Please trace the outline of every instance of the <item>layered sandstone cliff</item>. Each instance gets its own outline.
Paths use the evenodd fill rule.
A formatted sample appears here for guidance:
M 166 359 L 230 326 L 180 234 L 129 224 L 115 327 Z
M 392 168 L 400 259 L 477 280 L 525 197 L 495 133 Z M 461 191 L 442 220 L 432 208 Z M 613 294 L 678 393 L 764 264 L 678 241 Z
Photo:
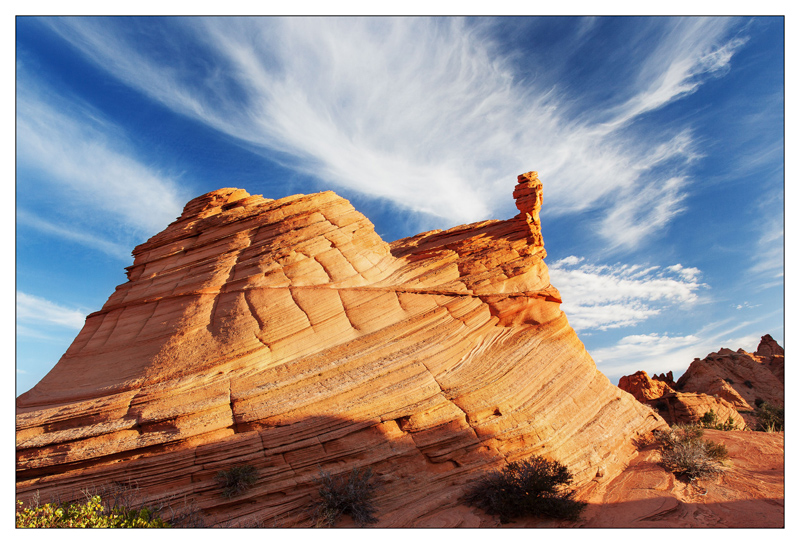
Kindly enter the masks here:
M 737 428 L 748 426 L 755 428 L 757 421 L 751 412 L 764 401 L 781 408 L 784 404 L 784 349 L 769 335 L 764 335 L 754 354 L 741 349 L 735 351 L 725 348 L 707 355 L 703 360 L 696 358 L 676 383 L 670 383 L 672 372 L 666 380 L 655 376 L 651 380 L 644 371 L 620 378 L 618 386 L 642 402 L 656 408 L 668 423 L 697 423 L 709 409 L 714 411 L 721 423 L 732 417 Z
M 88 316 L 84 328 L 53 370 L 33 389 L 17 399 L 17 491 L 22 500 L 38 490 L 43 497 L 77 495 L 81 489 L 113 482 L 135 485 L 147 498 L 177 500 L 190 496 L 209 523 L 248 519 L 279 525 L 305 525 L 320 469 L 339 475 L 355 467 L 371 467 L 381 486 L 376 502 L 381 526 L 475 525 L 478 518 L 458 501 L 466 485 L 485 471 L 536 453 L 558 459 L 573 469 L 578 485 L 614 477 L 634 454 L 633 438 L 665 424 L 657 415 L 611 384 L 599 371 L 559 308 L 560 296 L 549 280 L 540 228 L 541 184 L 533 172 L 520 176 L 514 194 L 520 214 L 506 221 L 491 220 L 384 243 L 364 216 L 332 192 L 270 200 L 236 189 L 221 189 L 192 200 L 171 226 L 136 248 L 128 277 L 100 310 Z M 243 496 L 225 500 L 213 478 L 219 470 L 246 463 L 258 469 L 258 483 Z

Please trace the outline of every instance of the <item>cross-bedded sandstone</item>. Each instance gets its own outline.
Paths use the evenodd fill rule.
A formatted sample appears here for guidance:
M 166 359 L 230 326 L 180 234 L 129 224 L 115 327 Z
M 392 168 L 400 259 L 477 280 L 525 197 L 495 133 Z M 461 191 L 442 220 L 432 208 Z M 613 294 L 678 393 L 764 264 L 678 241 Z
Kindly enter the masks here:
M 38 489 L 44 496 L 57 490 L 63 497 L 95 483 L 134 482 L 148 497 L 195 497 L 206 519 L 220 522 L 251 518 L 283 525 L 304 524 L 319 468 L 338 474 L 356 467 L 371 467 L 382 483 L 377 506 L 384 526 L 470 524 L 470 511 L 457 503 L 464 486 L 488 469 L 534 454 L 551 456 L 570 466 L 580 484 L 617 474 L 635 452 L 631 438 L 665 424 L 659 417 L 611 384 L 598 370 L 560 309 L 561 295 L 550 283 L 538 215 L 543 191 L 535 171 L 520 176 L 515 194 L 520 215 L 505 221 L 490 220 L 386 243 L 375 232 L 370 221 L 332 191 L 270 200 L 234 188 L 220 189 L 190 201 L 177 221 L 136 249 L 127 282 L 117 288 L 101 310 L 89 315 L 82 331 L 50 374 L 17 401 L 17 488 L 23 498 Z M 221 501 L 213 479 L 217 471 L 242 462 L 256 466 L 260 479 L 248 492 L 232 501 Z

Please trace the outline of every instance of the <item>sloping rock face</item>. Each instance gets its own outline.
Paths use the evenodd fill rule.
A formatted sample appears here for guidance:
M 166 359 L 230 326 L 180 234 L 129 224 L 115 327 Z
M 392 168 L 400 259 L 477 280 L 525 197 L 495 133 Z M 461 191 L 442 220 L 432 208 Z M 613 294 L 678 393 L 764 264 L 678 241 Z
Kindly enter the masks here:
M 784 433 L 706 430 L 702 438 L 726 445 L 730 456 L 721 475 L 688 482 L 677 478 L 660 466 L 660 454 L 654 446 L 646 447 L 617 478 L 607 484 L 586 488 L 579 497 L 589 503 L 579 522 L 550 524 L 560 526 L 635 528 L 679 527 L 704 528 L 785 527 Z
M 770 358 L 760 357 L 740 349 L 736 352 L 723 348 L 718 352 L 709 354 L 704 360 L 695 359 L 677 383 L 677 388 L 682 391 L 711 392 L 722 387 L 721 381 L 731 387 L 746 404 L 744 409 L 753 409 L 756 405 L 756 399 L 761 399 L 772 404 L 784 406 L 784 387 L 782 382 L 769 367 Z
M 613 385 L 598 370 L 559 308 L 560 294 L 550 283 L 540 229 L 541 184 L 533 171 L 519 177 L 515 194 L 520 215 L 505 221 L 487 221 L 384 243 L 364 216 L 332 192 L 270 200 L 236 189 L 221 189 L 192 200 L 171 226 L 135 249 L 127 281 L 94 313 L 58 364 L 37 386 L 17 399 L 17 492 L 23 501 L 38 490 L 43 498 L 80 496 L 80 489 L 112 483 L 135 486 L 147 499 L 179 503 L 190 498 L 207 523 L 242 522 L 284 526 L 309 525 L 308 506 L 317 496 L 319 470 L 340 474 L 369 466 L 381 487 L 376 503 L 382 526 L 476 525 L 478 517 L 458 501 L 466 485 L 485 471 L 536 453 L 567 463 L 580 485 L 614 477 L 636 453 L 631 439 L 665 424 L 659 417 Z M 246 463 L 258 469 L 258 482 L 245 494 L 226 500 L 214 478 L 218 471 Z

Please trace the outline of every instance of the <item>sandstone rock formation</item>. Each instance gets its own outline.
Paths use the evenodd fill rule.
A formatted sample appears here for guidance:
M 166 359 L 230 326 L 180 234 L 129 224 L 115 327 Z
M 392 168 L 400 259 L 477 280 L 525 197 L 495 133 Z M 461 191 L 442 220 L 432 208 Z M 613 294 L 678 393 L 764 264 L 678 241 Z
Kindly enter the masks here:
M 756 405 L 756 399 L 761 399 L 772 404 L 784 406 L 784 387 L 782 382 L 765 362 L 765 358 L 746 352 L 742 348 L 735 352 L 729 349 L 723 348 L 718 352 L 712 353 L 702 360 L 696 358 L 677 382 L 677 388 L 682 391 L 706 392 L 719 391 L 725 384 L 738 393 L 739 403 L 743 409 L 752 410 Z
M 17 399 L 17 493 L 24 500 L 37 490 L 43 498 L 79 496 L 80 489 L 112 483 L 134 485 L 151 500 L 194 501 L 208 524 L 247 520 L 276 525 L 308 525 L 308 505 L 316 496 L 319 470 L 343 475 L 355 467 L 371 467 L 382 487 L 376 502 L 381 526 L 436 526 L 469 524 L 475 513 L 457 502 L 467 484 L 502 463 L 536 454 L 553 457 L 570 466 L 579 484 L 615 477 L 635 453 L 632 438 L 665 424 L 657 415 L 614 386 L 597 369 L 559 307 L 560 295 L 550 283 L 540 229 L 541 184 L 534 171 L 520 176 L 515 193 L 519 216 L 424 233 L 388 244 L 380 239 L 367 219 L 332 191 L 270 200 L 228 187 L 191 200 L 175 222 L 134 250 L 127 282 L 117 288 L 102 309 L 88 316 L 84 328 L 52 371 L 34 388 Z M 258 469 L 257 484 L 242 496 L 224 499 L 214 477 L 218 471 L 245 463 Z
M 768 334 L 761 338 L 758 348 L 754 354 L 755 358 L 767 366 L 770 370 L 779 380 L 783 384 L 785 384 L 784 377 L 784 349 Z
M 652 381 L 641 371 L 629 376 L 622 376 L 618 387 L 632 394 L 639 400 L 657 409 L 668 423 L 696 423 L 708 410 L 713 410 L 721 424 L 731 416 L 738 426 L 755 428 L 756 420 L 751 413 L 762 400 L 777 406 L 784 406 L 784 351 L 770 335 L 764 335 L 755 353 L 749 353 L 741 349 L 735 352 L 725 347 L 703 359 L 696 358 L 677 382 L 673 383 L 669 391 L 665 390 L 666 382 L 661 382 L 655 375 Z M 671 370 L 665 378 L 671 381 L 672 375 Z
M 650 400 L 654 400 L 664 396 L 665 394 L 674 392 L 671 386 L 654 376 L 651 380 L 645 371 L 639 371 L 632 375 L 621 377 L 619 382 L 618 387 L 631 394 L 640 402 L 645 403 Z
M 670 392 L 659 398 L 652 400 L 648 404 L 656 409 L 668 424 L 687 424 L 700 422 L 707 412 L 713 411 L 717 424 L 730 424 L 735 429 L 743 429 L 747 426 L 747 422 L 734 406 L 726 400 L 708 394 L 694 393 Z
M 665 374 L 663 373 L 653 376 L 652 380 L 658 380 L 667 384 L 671 388 L 675 388 L 676 384 L 673 377 L 673 373 L 674 372 L 670 371 Z

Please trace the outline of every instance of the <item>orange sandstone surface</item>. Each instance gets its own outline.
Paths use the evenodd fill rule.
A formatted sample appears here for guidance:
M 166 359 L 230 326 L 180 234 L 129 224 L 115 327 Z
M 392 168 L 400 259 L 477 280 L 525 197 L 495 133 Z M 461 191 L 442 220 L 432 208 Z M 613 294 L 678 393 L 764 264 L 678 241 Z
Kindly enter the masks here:
M 191 200 L 177 220 L 135 250 L 127 282 L 117 287 L 102 309 L 89 315 L 80 334 L 50 373 L 16 401 L 17 498 L 79 497 L 82 489 L 111 484 L 135 485 L 146 499 L 179 503 L 190 497 L 207 523 L 255 522 L 283 526 L 307 526 L 320 470 L 342 475 L 357 467 L 371 467 L 380 486 L 376 499 L 380 526 L 480 526 L 489 518 L 458 502 L 467 486 L 487 471 L 535 454 L 560 460 L 570 468 L 580 489 L 595 490 L 618 478 L 631 460 L 640 459 L 633 440 L 666 424 L 658 415 L 609 382 L 597 368 L 560 309 L 560 294 L 550 283 L 539 221 L 543 190 L 535 172 L 520 175 L 514 193 L 520 213 L 509 221 L 490 220 L 386 243 L 375 233 L 372 223 L 332 191 L 270 200 L 239 189 L 221 189 Z M 255 466 L 259 481 L 246 493 L 226 500 L 214 478 L 218 471 L 242 464 Z
M 643 449 L 624 471 L 610 482 L 585 486 L 579 497 L 588 502 L 580 522 L 552 524 L 548 526 L 657 528 L 662 527 L 706 528 L 785 527 L 784 486 L 784 433 L 706 430 L 702 439 L 724 444 L 730 456 L 721 475 L 688 482 L 677 478 L 659 465 L 660 455 L 654 445 Z

